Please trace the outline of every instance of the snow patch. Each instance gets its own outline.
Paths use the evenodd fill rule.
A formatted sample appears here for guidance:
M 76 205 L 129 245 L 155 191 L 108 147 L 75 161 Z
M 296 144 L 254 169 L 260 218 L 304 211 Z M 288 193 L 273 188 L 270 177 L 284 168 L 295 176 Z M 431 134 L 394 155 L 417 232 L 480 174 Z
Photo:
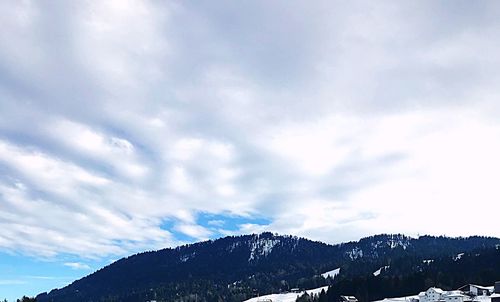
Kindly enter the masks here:
M 240 243 L 242 242 L 236 241 L 238 242 L 234 242 L 231 246 L 230 245 L 227 249 L 228 252 L 230 253 L 234 251 L 234 249 L 235 249 L 240 246 Z
M 362 258 L 363 256 L 363 250 L 358 247 L 354 247 L 351 251 L 346 252 L 346 253 L 352 261 L 358 258 Z
M 398 247 L 402 247 L 405 251 L 410 244 L 410 242 L 407 237 L 396 235 L 395 236 L 391 236 L 387 243 L 387 245 L 389 245 L 391 249 L 394 249 Z
M 383 270 L 387 270 L 390 266 L 384 266 L 380 268 L 374 272 L 373 273 L 374 276 L 379 276 Z
M 323 276 L 325 278 L 331 277 L 333 280 L 340 272 L 340 268 L 336 268 L 336 269 L 326 272 L 320 275 Z
M 280 241 L 279 239 L 269 238 L 264 238 L 262 239 L 257 237 L 256 241 L 251 242 L 250 251 L 250 255 L 248 259 L 248 263 L 254 260 L 256 260 L 261 256 L 267 257 L 272 251 L 273 249 Z
M 179 258 L 180 261 L 182 262 L 186 262 L 190 259 L 195 257 L 196 253 L 194 252 L 190 254 L 181 255 Z

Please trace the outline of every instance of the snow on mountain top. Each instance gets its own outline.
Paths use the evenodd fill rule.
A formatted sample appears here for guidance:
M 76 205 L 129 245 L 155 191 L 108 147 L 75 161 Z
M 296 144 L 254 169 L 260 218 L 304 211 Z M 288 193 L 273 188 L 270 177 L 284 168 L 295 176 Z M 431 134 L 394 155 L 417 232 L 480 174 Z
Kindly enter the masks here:
M 387 243 L 390 247 L 392 249 L 396 248 L 400 246 L 404 249 L 406 249 L 410 244 L 409 239 L 403 236 L 391 236 L 391 237 Z
M 257 236 L 257 239 L 251 242 L 250 249 L 250 255 L 248 259 L 248 263 L 249 262 L 253 260 L 257 260 L 260 256 L 266 256 L 270 254 L 275 245 L 279 243 L 280 241 L 279 239 L 275 238 L 258 238 Z
M 378 240 L 376 243 L 372 243 L 373 248 L 381 248 L 385 246 L 389 246 L 392 249 L 399 247 L 401 247 L 404 249 L 411 245 L 411 237 L 409 237 L 402 235 L 390 235 L 388 236 L 382 240 Z
M 326 272 L 320 275 L 323 276 L 325 278 L 331 277 L 333 280 L 340 272 L 340 268 L 336 268 L 336 269 Z
M 266 302 L 270 300 L 273 302 L 295 302 L 297 298 L 301 296 L 306 292 L 310 295 L 315 295 L 319 294 L 323 289 L 325 292 L 328 290 L 328 286 L 324 286 L 326 287 L 315 288 L 317 289 L 311 289 L 296 293 L 292 293 L 274 294 L 267 295 L 253 298 L 243 301 L 244 302 Z

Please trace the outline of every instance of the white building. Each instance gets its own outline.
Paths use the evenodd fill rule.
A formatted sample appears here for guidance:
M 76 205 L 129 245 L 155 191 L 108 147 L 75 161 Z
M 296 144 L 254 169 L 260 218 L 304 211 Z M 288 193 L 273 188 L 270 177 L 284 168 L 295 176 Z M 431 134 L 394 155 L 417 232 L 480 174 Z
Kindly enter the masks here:
M 432 287 L 425 292 L 421 292 L 419 295 L 419 301 L 422 302 L 434 302 L 443 300 L 445 293 L 445 291 L 441 290 L 443 289 Z
M 494 291 L 494 287 L 490 286 L 491 287 L 477 285 L 473 284 L 470 284 L 470 293 L 476 296 L 483 295 L 491 295 Z
M 358 302 L 357 298 L 354 296 L 340 296 L 342 302 Z
M 443 297 L 444 302 L 460 302 L 469 301 L 470 299 L 469 297 L 460 293 L 448 293 L 450 294 L 445 294 Z

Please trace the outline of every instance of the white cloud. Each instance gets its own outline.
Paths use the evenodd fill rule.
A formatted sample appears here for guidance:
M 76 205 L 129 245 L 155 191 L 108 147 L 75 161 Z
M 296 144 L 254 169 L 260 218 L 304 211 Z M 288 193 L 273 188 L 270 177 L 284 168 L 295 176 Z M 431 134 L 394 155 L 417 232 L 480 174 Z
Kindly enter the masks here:
M 0 141 L 0 161 L 28 179 L 40 190 L 46 190 L 64 194 L 70 194 L 81 186 L 87 185 L 92 186 L 101 187 L 109 183 L 109 180 L 104 177 L 88 171 L 69 162 L 65 162 L 42 153 L 35 150 L 24 149 L 4 141 Z
M 206 223 L 210 226 L 217 227 L 221 227 L 225 224 L 224 220 L 216 219 L 218 220 L 210 220 Z
M 46 126 L 46 131 L 51 134 L 54 140 L 73 150 L 73 152 L 81 154 L 90 158 L 103 160 L 114 169 L 124 176 L 139 179 L 147 175 L 148 169 L 139 159 L 132 143 L 125 139 L 99 132 L 84 125 L 66 120 L 58 120 Z
M 284 233 L 295 233 L 328 241 L 332 233 L 339 234 L 341 229 L 350 228 L 351 232 L 365 235 L 386 232 L 405 232 L 411 234 L 449 234 L 454 236 L 480 234 L 499 236 L 495 231 L 487 227 L 495 218 L 496 198 L 500 193 L 494 181 L 499 177 L 500 167 L 496 158 L 500 146 L 493 138 L 500 134 L 500 125 L 487 122 L 469 112 L 451 110 L 447 111 L 418 112 L 406 115 L 363 120 L 364 125 L 358 136 L 350 140 L 349 147 L 355 151 L 343 160 L 343 164 L 361 163 L 361 167 L 356 167 L 354 178 L 330 176 L 333 183 L 346 182 L 356 186 L 355 190 L 344 196 L 340 194 L 328 196 L 332 199 L 314 199 L 313 195 L 322 191 L 321 184 L 314 184 L 313 178 L 306 187 L 305 196 L 298 196 L 298 201 L 283 207 L 270 227 Z M 470 207 L 484 209 L 474 220 L 474 225 L 460 223 L 470 218 Z M 405 154 L 394 162 L 383 160 L 384 154 Z M 362 163 L 382 159 L 376 166 Z M 355 121 L 353 126 L 359 125 L 360 121 Z
M 272 151 L 278 154 L 284 159 L 291 162 L 305 173 L 315 176 L 321 176 L 331 171 L 346 161 L 350 153 L 353 152 L 349 143 L 357 133 L 356 129 L 361 121 L 352 121 L 340 116 L 318 122 L 294 124 L 281 126 L 277 129 L 271 129 L 272 136 L 269 142 L 263 142 L 264 146 L 269 146 Z
M 187 235 L 198 240 L 207 240 L 212 234 L 212 232 L 205 228 L 199 225 L 191 224 L 180 224 L 175 226 L 175 229 L 185 235 Z
M 68 253 L 85 257 L 119 256 L 136 251 L 178 244 L 177 234 L 199 239 L 217 235 L 215 230 L 198 224 L 200 213 L 264 219 L 270 225 L 261 225 L 250 220 L 242 222 L 238 232 L 277 231 L 330 241 L 349 240 L 376 232 L 440 233 L 464 235 L 473 233 L 500 236 L 491 223 L 499 194 L 494 182 L 498 177 L 498 89 L 500 44 L 489 38 L 498 34 L 498 20 L 493 8 L 470 3 L 458 14 L 435 2 L 404 3 L 385 1 L 375 5 L 368 2 L 278 3 L 215 4 L 161 3 L 134 1 L 90 2 L 53 8 L 31 2 L 2 3 L 0 42 L 0 249 L 47 257 Z M 464 228 L 465 212 L 460 209 L 472 202 L 483 210 L 481 218 Z M 433 216 L 424 223 L 418 217 Z
M 89 270 L 91 269 L 89 265 L 83 263 L 77 262 L 67 262 L 63 265 L 66 266 L 76 270 Z

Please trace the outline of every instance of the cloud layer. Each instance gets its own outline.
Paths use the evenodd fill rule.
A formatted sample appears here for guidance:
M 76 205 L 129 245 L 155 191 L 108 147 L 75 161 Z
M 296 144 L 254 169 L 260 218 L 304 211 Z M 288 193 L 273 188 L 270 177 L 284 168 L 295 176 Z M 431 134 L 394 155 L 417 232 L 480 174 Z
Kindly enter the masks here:
M 29 1 L 3 1 L 0 27 L 0 249 L 47 258 L 68 254 L 91 258 L 115 256 L 228 234 L 268 230 L 336 242 L 380 232 L 426 233 L 456 235 L 482 234 L 500 236 L 495 224 L 500 190 L 495 182 L 500 178 L 500 144 L 499 97 L 500 43 L 491 38 L 500 35 L 499 6 L 493 2 L 456 2 L 453 7 L 431 1 L 404 3 L 393 1 L 373 2 L 275 2 L 163 3 L 131 0 L 44 5 Z M 75 269 L 87 268 L 78 262 L 66 262 Z

